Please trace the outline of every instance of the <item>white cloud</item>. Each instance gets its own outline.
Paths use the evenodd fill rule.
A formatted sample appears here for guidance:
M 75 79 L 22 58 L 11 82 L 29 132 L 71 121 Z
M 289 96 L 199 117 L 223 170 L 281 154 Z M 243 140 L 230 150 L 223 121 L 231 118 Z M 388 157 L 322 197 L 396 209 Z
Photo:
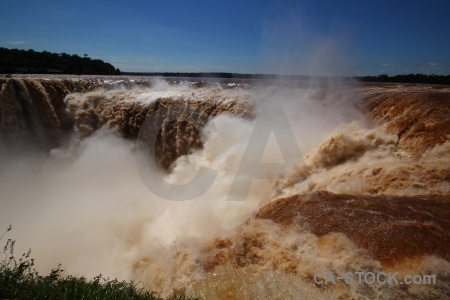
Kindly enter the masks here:
M 398 64 L 389 64 L 385 63 L 387 64 L 381 64 L 381 67 L 395 67 L 400 65 Z
M 29 43 L 29 41 L 19 40 L 11 40 L 7 42 L 10 45 L 20 45 L 24 44 Z

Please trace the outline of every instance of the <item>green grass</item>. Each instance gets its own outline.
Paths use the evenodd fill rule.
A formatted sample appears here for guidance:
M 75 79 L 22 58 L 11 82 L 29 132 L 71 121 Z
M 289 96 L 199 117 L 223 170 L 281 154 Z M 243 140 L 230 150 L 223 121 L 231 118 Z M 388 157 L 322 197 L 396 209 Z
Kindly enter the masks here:
M 21 255 L 19 259 L 15 258 L 14 249 L 15 241 L 8 239 L 0 253 L 0 299 L 7 299 L 28 300 L 32 299 L 61 300 L 71 299 L 82 300 L 86 299 L 111 300 L 134 299 L 151 300 L 162 299 L 156 293 L 137 288 L 135 283 L 108 279 L 99 275 L 92 280 L 88 280 L 83 277 L 69 276 L 63 276 L 63 271 L 60 265 L 45 276 L 41 276 L 34 268 L 34 259 L 30 258 L 31 250 Z M 180 300 L 197 299 L 195 298 L 189 298 L 183 295 L 174 295 L 165 299 Z M 0 238 L 1 241 L 6 233 L 11 231 L 11 225 L 7 230 Z

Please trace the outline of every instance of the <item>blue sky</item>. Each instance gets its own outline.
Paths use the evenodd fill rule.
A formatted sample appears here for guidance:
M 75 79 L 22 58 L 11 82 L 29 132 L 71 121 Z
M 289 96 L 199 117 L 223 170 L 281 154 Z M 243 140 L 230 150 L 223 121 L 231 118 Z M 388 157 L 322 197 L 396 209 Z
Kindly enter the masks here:
M 84 55 L 105 60 L 124 71 L 152 71 L 268 73 L 316 75 L 364 75 L 417 73 L 438 74 L 450 74 L 450 1 L 429 0 L 404 1 L 400 0 L 358 1 L 314 1 L 218 0 L 165 1 L 139 0 L 117 1 L 20 0 L 0 0 L 0 47 L 26 49 Z

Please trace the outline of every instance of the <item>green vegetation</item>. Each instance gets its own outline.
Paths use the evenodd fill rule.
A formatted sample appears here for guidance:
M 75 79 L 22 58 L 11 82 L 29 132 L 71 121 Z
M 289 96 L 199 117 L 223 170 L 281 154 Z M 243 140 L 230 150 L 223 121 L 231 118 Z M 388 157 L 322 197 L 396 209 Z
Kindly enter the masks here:
M 375 76 L 371 76 L 359 77 L 360 80 L 364 82 L 380 82 L 403 83 L 418 83 L 439 84 L 445 84 L 450 85 L 450 75 L 435 75 L 415 74 L 399 75 L 393 76 L 389 76 L 385 74 Z
M 276 79 L 299 80 L 305 80 L 309 78 L 308 76 L 300 75 L 287 75 L 265 74 L 243 74 L 239 73 L 219 72 L 122 72 L 121 74 L 125 75 L 138 76 L 150 76 L 173 77 L 177 77 L 210 78 L 223 78 L 246 79 Z
M 34 268 L 34 259 L 30 258 L 30 251 L 24 254 L 18 259 L 14 256 L 14 249 L 15 241 L 8 239 L 0 254 L 0 299 L 8 299 L 27 300 L 31 299 L 60 300 L 78 299 L 119 300 L 125 299 L 130 300 L 134 299 L 139 300 L 163 300 L 154 293 L 146 291 L 142 289 L 137 289 L 136 284 L 122 281 L 105 279 L 100 275 L 89 281 L 83 277 L 67 276 L 62 275 L 63 271 L 60 264 L 56 269 L 51 271 L 49 275 L 41 276 Z M 175 300 L 185 300 L 192 299 L 182 295 L 175 295 L 166 299 Z M 7 230 L 0 238 L 0 240 L 4 237 L 7 232 L 11 230 L 11 225 Z
M 192 73 L 188 72 L 147 72 L 143 73 L 135 72 L 122 72 L 123 75 L 144 76 L 180 77 L 199 78 L 222 78 L 229 79 L 227 78 L 240 79 L 267 79 L 271 80 L 275 79 L 282 80 L 291 80 L 296 81 L 308 80 L 312 78 L 320 80 L 326 80 L 328 77 L 319 77 L 321 76 L 312 77 L 301 75 L 287 75 L 265 74 L 243 74 L 237 73 L 215 72 Z M 413 74 L 390 76 L 383 74 L 384 75 L 357 77 L 340 77 L 340 79 L 347 80 L 356 79 L 363 82 L 381 82 L 404 83 L 416 83 L 439 84 L 446 84 L 450 85 L 450 75 L 435 75 Z
M 301 81 L 310 79 L 312 77 L 301 75 L 252 74 L 246 74 L 222 72 L 201 72 L 197 73 L 189 72 L 122 72 L 110 64 L 98 59 L 92 59 L 85 53 L 82 58 L 76 54 L 72 55 L 65 53 L 51 53 L 46 51 L 38 52 L 31 49 L 27 50 L 9 49 L 0 47 L 0 74 L 12 74 L 16 73 L 35 74 L 66 74 L 109 75 L 155 76 L 170 77 L 184 77 L 238 79 L 260 79 L 297 80 Z M 385 74 L 375 76 L 351 77 L 340 77 L 346 80 L 356 79 L 363 82 L 377 82 L 410 83 L 445 84 L 450 85 L 450 75 L 435 75 L 413 74 L 389 76 Z M 327 79 L 324 77 L 314 77 L 320 80 Z
M 78 74 L 101 75 L 107 75 L 120 74 L 120 70 L 110 64 L 98 59 L 92 59 L 86 54 L 82 57 L 65 53 L 60 54 L 47 52 L 48 51 L 39 52 L 32 50 L 24 50 L 0 48 L 0 74 L 24 73 L 29 74 Z

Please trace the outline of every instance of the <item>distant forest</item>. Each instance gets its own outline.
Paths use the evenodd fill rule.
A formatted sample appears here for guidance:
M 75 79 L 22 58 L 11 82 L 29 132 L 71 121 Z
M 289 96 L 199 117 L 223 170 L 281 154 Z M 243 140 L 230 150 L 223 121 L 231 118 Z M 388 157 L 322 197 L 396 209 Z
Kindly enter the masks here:
M 364 82 L 380 82 L 403 83 L 420 83 L 437 84 L 441 84 L 450 85 L 450 75 L 435 75 L 413 74 L 401 75 L 389 76 L 384 74 L 382 75 L 374 76 L 356 77 L 360 80 Z
M 39 52 L 32 50 L 24 50 L 0 48 L 0 74 L 11 74 L 15 73 L 36 74 L 70 74 L 107 75 L 120 74 L 120 70 L 115 68 L 114 66 L 99 59 L 93 59 L 84 54 L 82 58 L 76 54 L 72 55 L 65 53 L 58 54 L 45 51 Z
M 148 72 L 144 73 L 136 72 L 122 72 L 123 75 L 146 76 L 178 77 L 221 78 L 252 79 L 270 79 L 293 80 L 306 80 L 312 78 L 304 75 L 287 75 L 265 74 L 243 74 L 235 73 L 213 72 L 194 73 L 186 72 Z M 413 83 L 443 84 L 450 85 L 450 75 L 435 75 L 413 74 L 389 76 L 384 74 L 383 75 L 358 77 L 342 77 L 342 79 L 347 80 L 356 79 L 363 82 Z M 327 79 L 324 77 L 316 77 L 319 79 Z
M 51 74 L 104 75 L 123 75 L 146 76 L 181 77 L 236 78 L 234 79 L 272 79 L 295 80 L 305 80 L 311 77 L 300 75 L 251 74 L 246 74 L 219 72 L 205 72 L 201 73 L 179 72 L 122 72 L 114 66 L 99 59 L 92 59 L 85 53 L 82 57 L 76 54 L 72 55 L 65 53 L 38 52 L 31 49 L 27 50 L 9 49 L 0 47 L 0 74 Z M 417 83 L 440 84 L 450 85 L 450 75 L 435 75 L 413 74 L 390 76 L 383 74 L 384 75 L 357 77 L 344 77 L 343 79 L 355 79 L 365 82 Z

